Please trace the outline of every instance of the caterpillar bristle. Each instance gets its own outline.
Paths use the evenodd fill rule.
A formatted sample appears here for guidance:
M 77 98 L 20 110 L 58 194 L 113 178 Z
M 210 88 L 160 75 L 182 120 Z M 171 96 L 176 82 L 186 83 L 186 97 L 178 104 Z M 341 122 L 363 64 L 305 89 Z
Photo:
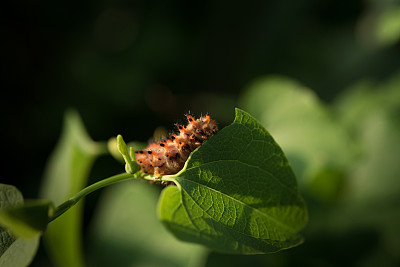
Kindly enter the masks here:
M 180 171 L 183 167 L 191 152 L 201 145 L 207 139 L 218 132 L 218 127 L 216 122 L 207 114 L 197 119 L 189 112 L 184 116 L 186 116 L 188 123 L 186 127 L 180 124 L 175 124 L 179 132 L 176 134 L 170 134 L 169 138 L 164 138 L 158 141 L 151 143 L 146 149 L 135 152 L 136 159 L 137 163 L 141 166 L 141 170 L 146 173 L 152 174 L 158 177 L 163 175 L 174 174 Z

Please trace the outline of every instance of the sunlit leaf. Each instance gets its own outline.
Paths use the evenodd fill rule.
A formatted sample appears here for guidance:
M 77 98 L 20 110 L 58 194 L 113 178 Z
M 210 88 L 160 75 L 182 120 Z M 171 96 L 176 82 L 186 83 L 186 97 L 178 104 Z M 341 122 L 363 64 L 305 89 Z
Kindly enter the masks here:
M 169 187 L 164 190 L 159 201 L 159 216 L 169 230 L 182 240 L 199 243 L 218 251 L 243 254 L 252 254 L 273 252 L 300 244 L 303 240 L 299 233 L 307 221 L 307 212 L 305 204 L 299 194 L 296 179 L 285 156 L 280 148 L 266 130 L 257 121 L 244 111 L 236 109 L 236 117 L 234 122 L 220 131 L 217 135 L 212 137 L 190 156 L 185 167 L 175 178 L 178 187 Z

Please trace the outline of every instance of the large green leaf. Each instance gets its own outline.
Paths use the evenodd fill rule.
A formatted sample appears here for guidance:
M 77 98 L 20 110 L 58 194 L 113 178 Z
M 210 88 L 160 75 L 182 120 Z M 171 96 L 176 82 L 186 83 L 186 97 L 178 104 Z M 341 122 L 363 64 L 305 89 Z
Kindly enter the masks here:
M 18 238 L 12 234 L 10 230 L 0 227 L 0 266 L 9 267 L 19 267 L 28 266 L 32 260 L 36 253 L 39 243 L 39 235 L 36 235 L 32 238 L 27 239 L 19 237 Z M 0 184 L 0 210 L 3 211 L 6 209 L 23 205 L 23 196 L 15 187 L 10 185 Z
M 307 221 L 307 210 L 304 202 L 299 194 L 295 176 L 283 152 L 266 130 L 257 121 L 244 111 L 236 109 L 236 116 L 234 122 L 220 131 L 216 136 L 212 137 L 190 156 L 184 169 L 173 178 L 179 187 L 169 187 L 164 190 L 159 201 L 159 217 L 172 232 L 180 239 L 205 245 L 214 250 L 232 253 L 252 254 L 273 252 L 300 244 L 303 240 L 299 233 Z
M 48 163 L 42 188 L 41 197 L 53 201 L 55 205 L 58 205 L 81 190 L 86 184 L 90 169 L 94 161 L 98 156 L 106 151 L 106 144 L 96 143 L 92 141 L 86 132 L 82 122 L 78 114 L 73 111 L 68 111 L 66 115 L 62 135 L 59 142 Z M 82 250 L 81 217 L 83 205 L 82 201 L 54 221 L 50 223 L 45 234 L 45 242 L 50 255 L 57 266 L 72 266 L 79 267 L 84 265 Z

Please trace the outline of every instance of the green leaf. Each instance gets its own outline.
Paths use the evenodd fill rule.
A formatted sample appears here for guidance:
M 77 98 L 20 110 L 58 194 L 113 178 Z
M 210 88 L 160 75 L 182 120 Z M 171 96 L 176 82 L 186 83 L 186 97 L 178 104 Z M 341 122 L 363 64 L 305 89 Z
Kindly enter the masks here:
M 123 139 L 122 135 L 118 135 L 116 139 L 117 139 L 117 148 L 119 152 L 122 156 L 125 162 L 125 168 L 126 172 L 132 174 L 140 170 L 140 166 L 136 163 L 133 147 L 130 147 L 129 152 L 127 146 Z
M 112 157 L 113 157 L 117 160 L 123 163 L 125 163 L 124 157 L 122 155 L 118 149 L 118 143 L 117 138 L 113 137 L 109 139 L 107 143 L 108 150 Z M 127 151 L 133 150 L 134 151 L 141 150 L 147 147 L 149 145 L 146 143 L 134 141 L 127 144 L 126 143 L 127 149 Z
M 79 116 L 75 111 L 70 110 L 66 114 L 62 134 L 59 142 L 48 162 L 42 188 L 41 197 L 53 201 L 54 205 L 58 205 L 77 193 L 86 185 L 87 179 L 94 160 L 100 155 L 106 152 L 107 148 L 105 143 L 96 143 L 89 137 Z M 57 266 L 74 266 L 79 267 L 84 265 L 82 250 L 82 236 L 81 229 L 83 204 L 81 200 L 80 202 L 54 221 L 50 223 L 44 236 L 45 243 L 51 257 Z
M 158 212 L 160 218 L 167 227 L 171 231 L 179 238 L 186 241 L 200 243 L 214 250 L 231 253 L 250 254 L 268 253 L 295 246 L 302 242 L 302 238 L 299 232 L 304 226 L 307 220 L 307 212 L 305 204 L 298 191 L 296 179 L 288 162 L 282 151 L 267 131 L 257 121 L 244 111 L 236 109 L 235 121 L 230 125 L 224 128 L 216 135 L 212 137 L 190 156 L 184 169 L 174 177 L 178 187 L 167 187 L 160 196 Z
M 206 250 L 203 246 L 191 244 L 177 240 L 162 224 L 158 219 L 155 211 L 159 194 L 158 187 L 139 180 L 133 180 L 104 189 L 93 220 L 93 224 L 89 226 L 90 232 L 90 242 L 89 257 L 91 265 L 100 267 L 104 266 L 161 266 L 165 267 L 172 266 L 176 267 L 181 266 L 204 266 L 204 258 L 207 254 Z
M 7 266 L 18 267 L 28 266 L 32 260 L 36 253 L 39 243 L 39 237 L 37 234 L 35 237 L 28 239 L 14 236 L 12 232 L 8 229 L 0 227 L 0 266 L 9 267 Z M 0 209 L 2 214 L 4 210 L 14 207 L 23 205 L 23 196 L 15 187 L 10 185 L 0 184 Z M 3 225 L 3 215 L 1 215 L 0 223 Z

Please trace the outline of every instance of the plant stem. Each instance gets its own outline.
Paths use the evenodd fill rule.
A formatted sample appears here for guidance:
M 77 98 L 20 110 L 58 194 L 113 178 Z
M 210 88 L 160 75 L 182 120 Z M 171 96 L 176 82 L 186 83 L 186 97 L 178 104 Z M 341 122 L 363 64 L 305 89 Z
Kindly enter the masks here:
M 119 174 L 105 179 L 95 183 L 85 188 L 79 192 L 77 194 L 55 208 L 53 215 L 50 217 L 49 222 L 53 221 L 55 219 L 61 215 L 65 212 L 70 208 L 76 204 L 79 200 L 92 192 L 97 190 L 101 188 L 118 182 L 130 179 L 135 178 L 135 176 L 131 174 L 127 173 L 122 173 L 124 174 Z

